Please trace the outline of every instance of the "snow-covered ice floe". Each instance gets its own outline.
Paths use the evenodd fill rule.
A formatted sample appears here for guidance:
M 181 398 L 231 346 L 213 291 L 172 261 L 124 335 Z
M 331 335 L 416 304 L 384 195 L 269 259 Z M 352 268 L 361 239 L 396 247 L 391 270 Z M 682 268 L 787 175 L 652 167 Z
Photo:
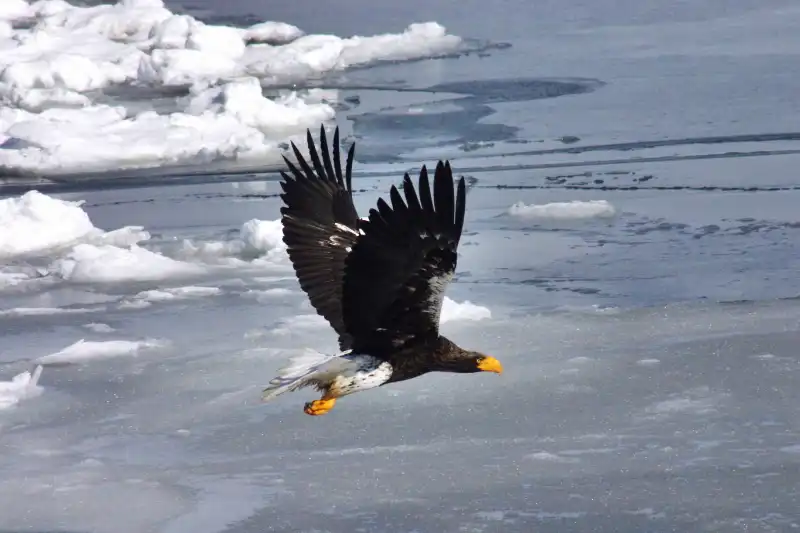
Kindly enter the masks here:
M 41 393 L 42 389 L 38 384 L 43 368 L 41 365 L 37 365 L 33 371 L 26 371 L 18 374 L 9 381 L 0 381 L 0 410 L 9 408 L 17 405 L 20 401 L 37 396 Z
M 139 226 L 129 226 L 110 231 L 95 227 L 79 201 L 66 201 L 33 190 L 20 196 L 0 200 L 0 291 L 38 281 L 47 280 L 85 284 L 115 284 L 129 282 L 157 282 L 200 277 L 221 269 L 248 267 L 262 269 L 290 269 L 282 237 L 280 221 L 252 219 L 243 223 L 237 236 L 229 240 L 194 242 L 185 238 L 173 250 L 162 250 L 151 242 L 151 234 Z M 160 288 L 140 294 L 138 300 L 149 301 L 216 295 L 221 291 L 214 287 L 179 286 L 171 288 Z M 17 310 L 13 314 L 37 314 Z
M 538 205 L 534 204 L 529 205 L 522 202 L 517 202 L 509 208 L 508 213 L 514 217 L 525 220 L 553 220 L 557 221 L 582 220 L 596 218 L 613 218 L 617 213 L 613 205 L 605 200 L 576 201 L 566 202 L 556 202 Z
M 112 5 L 82 7 L 60 0 L 1 0 L 0 5 L 0 167 L 8 171 L 56 174 L 231 160 L 269 165 L 279 163 L 279 144 L 334 116 L 335 110 L 325 99 L 335 98 L 335 92 L 315 90 L 281 90 L 269 98 L 264 96 L 261 85 L 298 84 L 322 74 L 383 61 L 410 60 L 450 54 L 464 47 L 462 39 L 435 22 L 413 23 L 400 33 L 343 38 L 332 35 L 305 35 L 299 28 L 272 20 L 244 28 L 206 24 L 190 16 L 171 13 L 160 0 L 121 0 Z M 120 87 L 158 89 L 181 87 L 185 92 L 169 112 L 112 102 L 103 93 Z
M 105 359 L 129 356 L 135 356 L 145 351 L 165 348 L 168 343 L 155 339 L 149 339 L 138 341 L 119 340 L 99 341 L 88 341 L 81 339 L 73 344 L 55 353 L 40 357 L 36 361 L 39 365 L 56 364 L 76 364 L 99 359 Z

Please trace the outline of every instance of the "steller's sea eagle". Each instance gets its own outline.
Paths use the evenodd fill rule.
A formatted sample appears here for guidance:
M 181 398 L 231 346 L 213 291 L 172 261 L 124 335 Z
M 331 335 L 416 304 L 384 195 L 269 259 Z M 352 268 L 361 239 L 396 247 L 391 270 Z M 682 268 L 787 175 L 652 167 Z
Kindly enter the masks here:
M 337 398 L 390 383 L 402 381 L 435 371 L 462 373 L 503 372 L 499 360 L 479 352 L 466 350 L 439 334 L 439 321 L 445 291 L 456 270 L 458 246 L 464 224 L 466 193 L 463 176 L 455 186 L 449 162 L 437 162 L 431 190 L 426 166 L 420 170 L 418 192 L 406 172 L 401 192 L 393 185 L 389 192 L 391 205 L 380 198 L 367 219 L 359 219 L 352 200 L 352 167 L 355 144 L 349 148 L 344 175 L 341 166 L 338 127 L 334 134 L 332 159 L 323 126 L 320 133 L 321 159 L 316 149 L 310 131 L 306 132 L 311 166 L 292 142 L 297 166 L 284 157 L 289 173 L 281 171 L 283 239 L 300 285 L 316 310 L 335 329 L 342 352 L 333 356 L 318 354 L 293 358 L 264 391 L 263 400 L 311 385 L 323 393 L 320 399 L 305 404 L 304 412 L 310 415 L 323 415 L 333 408 Z

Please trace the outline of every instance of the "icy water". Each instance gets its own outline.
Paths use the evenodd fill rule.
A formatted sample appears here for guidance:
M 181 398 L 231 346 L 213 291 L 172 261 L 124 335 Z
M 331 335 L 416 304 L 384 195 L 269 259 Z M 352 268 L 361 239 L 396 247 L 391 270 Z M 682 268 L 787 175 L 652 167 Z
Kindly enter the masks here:
M 171 2 L 166 7 L 216 25 L 247 27 L 268 19 L 296 25 L 313 38 L 273 56 L 258 48 L 239 56 L 236 37 L 177 26 L 149 28 L 166 16 L 154 1 L 137 0 L 125 26 L 109 15 L 50 15 L 52 36 L 27 41 L 54 55 L 65 42 L 99 67 L 63 59 L 3 73 L 0 127 L 0 533 L 525 532 L 786 532 L 800 529 L 800 365 L 798 346 L 800 243 L 800 128 L 797 111 L 800 8 L 789 1 L 627 2 L 409 2 L 388 6 L 354 0 L 324 6 L 305 0 L 283 3 L 246 0 Z M 323 418 L 302 414 L 308 391 L 259 403 L 260 390 L 288 357 L 304 349 L 335 350 L 335 338 L 296 284 L 280 241 L 277 168 L 284 143 L 325 120 L 357 143 L 356 204 L 362 214 L 407 172 L 446 157 L 469 180 L 468 209 L 457 278 L 448 291 L 442 330 L 460 344 L 494 354 L 507 368 L 502 376 L 432 375 L 349 397 Z M 4 34 L 0 6 L 0 64 L 34 58 L 3 35 L 25 29 L 34 14 L 2 4 L 15 22 Z M 212 81 L 256 72 L 275 106 L 246 83 Z M 259 27 L 246 35 L 274 41 L 292 33 L 289 27 Z M 410 23 L 435 21 L 445 27 L 403 33 Z M 321 36 L 385 36 L 383 41 L 343 41 Z M 209 88 L 182 83 L 200 72 L 212 79 Z

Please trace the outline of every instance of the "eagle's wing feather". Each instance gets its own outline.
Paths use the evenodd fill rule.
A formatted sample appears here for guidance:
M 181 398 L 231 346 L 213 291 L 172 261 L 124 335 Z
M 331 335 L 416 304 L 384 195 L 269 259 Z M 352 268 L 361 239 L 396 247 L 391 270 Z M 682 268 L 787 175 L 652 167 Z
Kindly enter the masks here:
M 333 161 L 329 152 L 324 127 L 322 127 L 320 137 L 322 160 L 317 152 L 310 131 L 306 133 L 312 167 L 292 142 L 297 167 L 284 156 L 289 172 L 281 172 L 283 193 L 281 197 L 285 204 L 281 209 L 284 241 L 300 285 L 307 294 L 312 305 L 331 325 L 339 336 L 339 344 L 342 351 L 350 348 L 351 340 L 344 323 L 341 301 L 345 261 L 359 234 L 359 219 L 352 200 L 351 176 L 354 144 L 350 147 L 347 157 L 346 172 L 342 174 L 339 146 L 339 129 L 335 130 L 333 142 Z
M 371 354 L 402 347 L 411 339 L 438 335 L 439 319 L 445 291 L 454 274 L 457 262 L 457 249 L 463 228 L 466 196 L 464 178 L 459 179 L 456 189 L 449 162 L 439 162 L 436 167 L 432 192 L 429 182 L 427 168 L 423 167 L 419 176 L 419 196 L 408 174 L 403 179 L 403 195 L 393 186 L 390 191 L 391 206 L 381 198 L 375 209 L 371 209 L 368 220 L 360 222 L 363 233 L 357 240 L 346 260 L 343 296 L 343 315 L 347 330 L 352 336 L 354 349 L 369 350 Z

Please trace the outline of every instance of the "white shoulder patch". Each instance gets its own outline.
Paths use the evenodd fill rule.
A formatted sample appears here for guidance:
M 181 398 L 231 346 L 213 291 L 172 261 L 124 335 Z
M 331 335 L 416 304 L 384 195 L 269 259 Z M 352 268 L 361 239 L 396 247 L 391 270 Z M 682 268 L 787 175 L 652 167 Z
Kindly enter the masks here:
M 435 324 L 439 324 L 444 296 L 447 288 L 453 277 L 453 273 L 449 273 L 445 275 L 432 277 L 429 281 L 429 286 L 430 296 L 428 302 L 427 301 L 429 307 L 428 312 Z

